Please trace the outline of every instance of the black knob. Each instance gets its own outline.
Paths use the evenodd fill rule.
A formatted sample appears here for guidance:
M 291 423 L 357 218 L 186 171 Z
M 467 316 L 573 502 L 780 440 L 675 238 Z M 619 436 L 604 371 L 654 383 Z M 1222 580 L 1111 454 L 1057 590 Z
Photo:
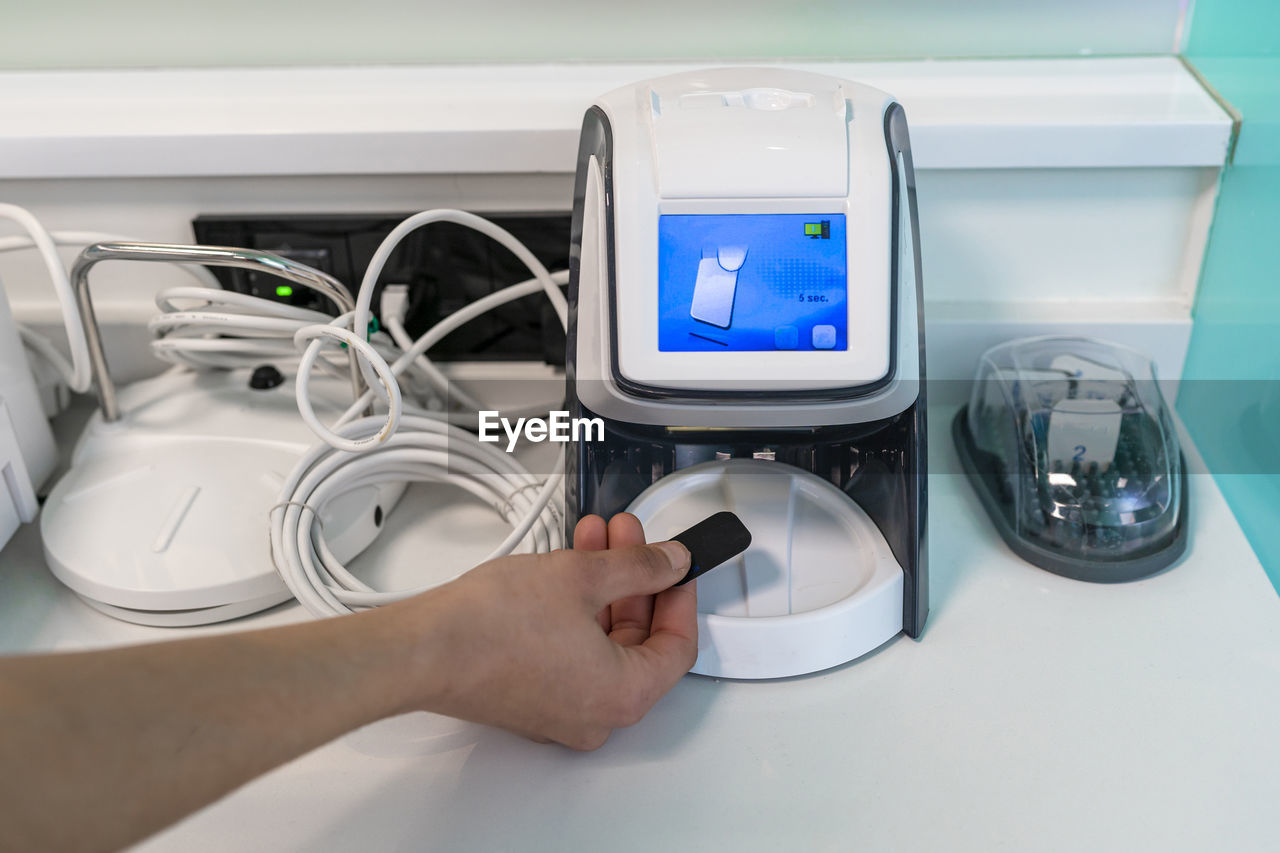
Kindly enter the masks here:
M 256 390 L 266 390 L 274 388 L 282 384 L 285 379 L 282 373 L 275 367 L 271 365 L 263 365 L 254 369 L 249 381 L 249 388 Z

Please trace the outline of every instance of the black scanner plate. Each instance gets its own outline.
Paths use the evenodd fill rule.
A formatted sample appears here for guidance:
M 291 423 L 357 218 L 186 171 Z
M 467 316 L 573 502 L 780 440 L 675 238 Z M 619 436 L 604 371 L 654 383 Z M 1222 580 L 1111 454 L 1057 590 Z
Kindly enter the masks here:
M 687 583 L 745 551 L 750 546 L 752 539 L 750 532 L 740 519 L 732 512 L 721 510 L 671 538 L 686 546 L 691 555 L 691 566 L 689 571 L 676 585 Z

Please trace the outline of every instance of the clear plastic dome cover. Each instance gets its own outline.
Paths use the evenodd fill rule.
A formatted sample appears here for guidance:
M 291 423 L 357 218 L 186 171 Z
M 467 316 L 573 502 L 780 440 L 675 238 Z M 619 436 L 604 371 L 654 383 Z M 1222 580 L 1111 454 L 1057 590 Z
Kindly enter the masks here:
M 1123 580 L 1156 571 L 1175 559 L 1185 546 L 1183 461 L 1170 413 L 1159 390 L 1152 361 L 1132 350 L 1097 340 L 1062 336 L 1014 340 L 990 349 L 982 356 L 969 402 L 956 421 L 956 438 L 963 459 L 1000 531 L 1020 555 L 1052 571 L 1089 580 Z

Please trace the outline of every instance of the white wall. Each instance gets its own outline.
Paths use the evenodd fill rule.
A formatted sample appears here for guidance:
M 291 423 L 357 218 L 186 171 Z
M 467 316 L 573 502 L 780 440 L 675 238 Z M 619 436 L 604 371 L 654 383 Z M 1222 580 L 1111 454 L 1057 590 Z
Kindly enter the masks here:
M 1117 302 L 1156 304 L 1190 312 L 1219 170 L 1215 168 L 926 170 L 919 173 L 923 263 L 928 273 L 928 299 L 948 303 L 992 303 L 1012 311 L 1036 302 L 1067 315 L 1080 303 Z
M 1187 0 L 719 0 L 653 0 L 619 4 L 604 0 L 489 0 L 482 2 L 451 0 L 226 0 L 215 3 L 185 0 L 5 0 L 0 18 L 0 68 L 60 68 L 417 63 L 427 62 L 672 59 L 983 57 L 1170 54 L 1176 52 Z

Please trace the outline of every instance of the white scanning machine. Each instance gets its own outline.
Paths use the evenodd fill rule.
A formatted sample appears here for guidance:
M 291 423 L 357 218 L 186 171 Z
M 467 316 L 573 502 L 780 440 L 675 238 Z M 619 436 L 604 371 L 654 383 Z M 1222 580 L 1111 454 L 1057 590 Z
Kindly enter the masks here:
M 652 80 L 604 94 L 585 115 L 577 164 L 569 286 L 568 393 L 573 416 L 604 419 L 604 441 L 578 441 L 568 456 L 568 531 L 582 515 L 630 510 L 641 519 L 651 540 L 664 540 L 705 515 L 729 509 L 751 532 L 751 546 L 732 562 L 699 579 L 699 657 L 693 672 L 731 678 L 772 678 L 821 670 L 858 658 L 902 632 L 919 638 L 928 612 L 924 334 L 914 178 L 904 110 L 891 96 L 865 85 L 796 70 L 741 68 L 697 71 Z

